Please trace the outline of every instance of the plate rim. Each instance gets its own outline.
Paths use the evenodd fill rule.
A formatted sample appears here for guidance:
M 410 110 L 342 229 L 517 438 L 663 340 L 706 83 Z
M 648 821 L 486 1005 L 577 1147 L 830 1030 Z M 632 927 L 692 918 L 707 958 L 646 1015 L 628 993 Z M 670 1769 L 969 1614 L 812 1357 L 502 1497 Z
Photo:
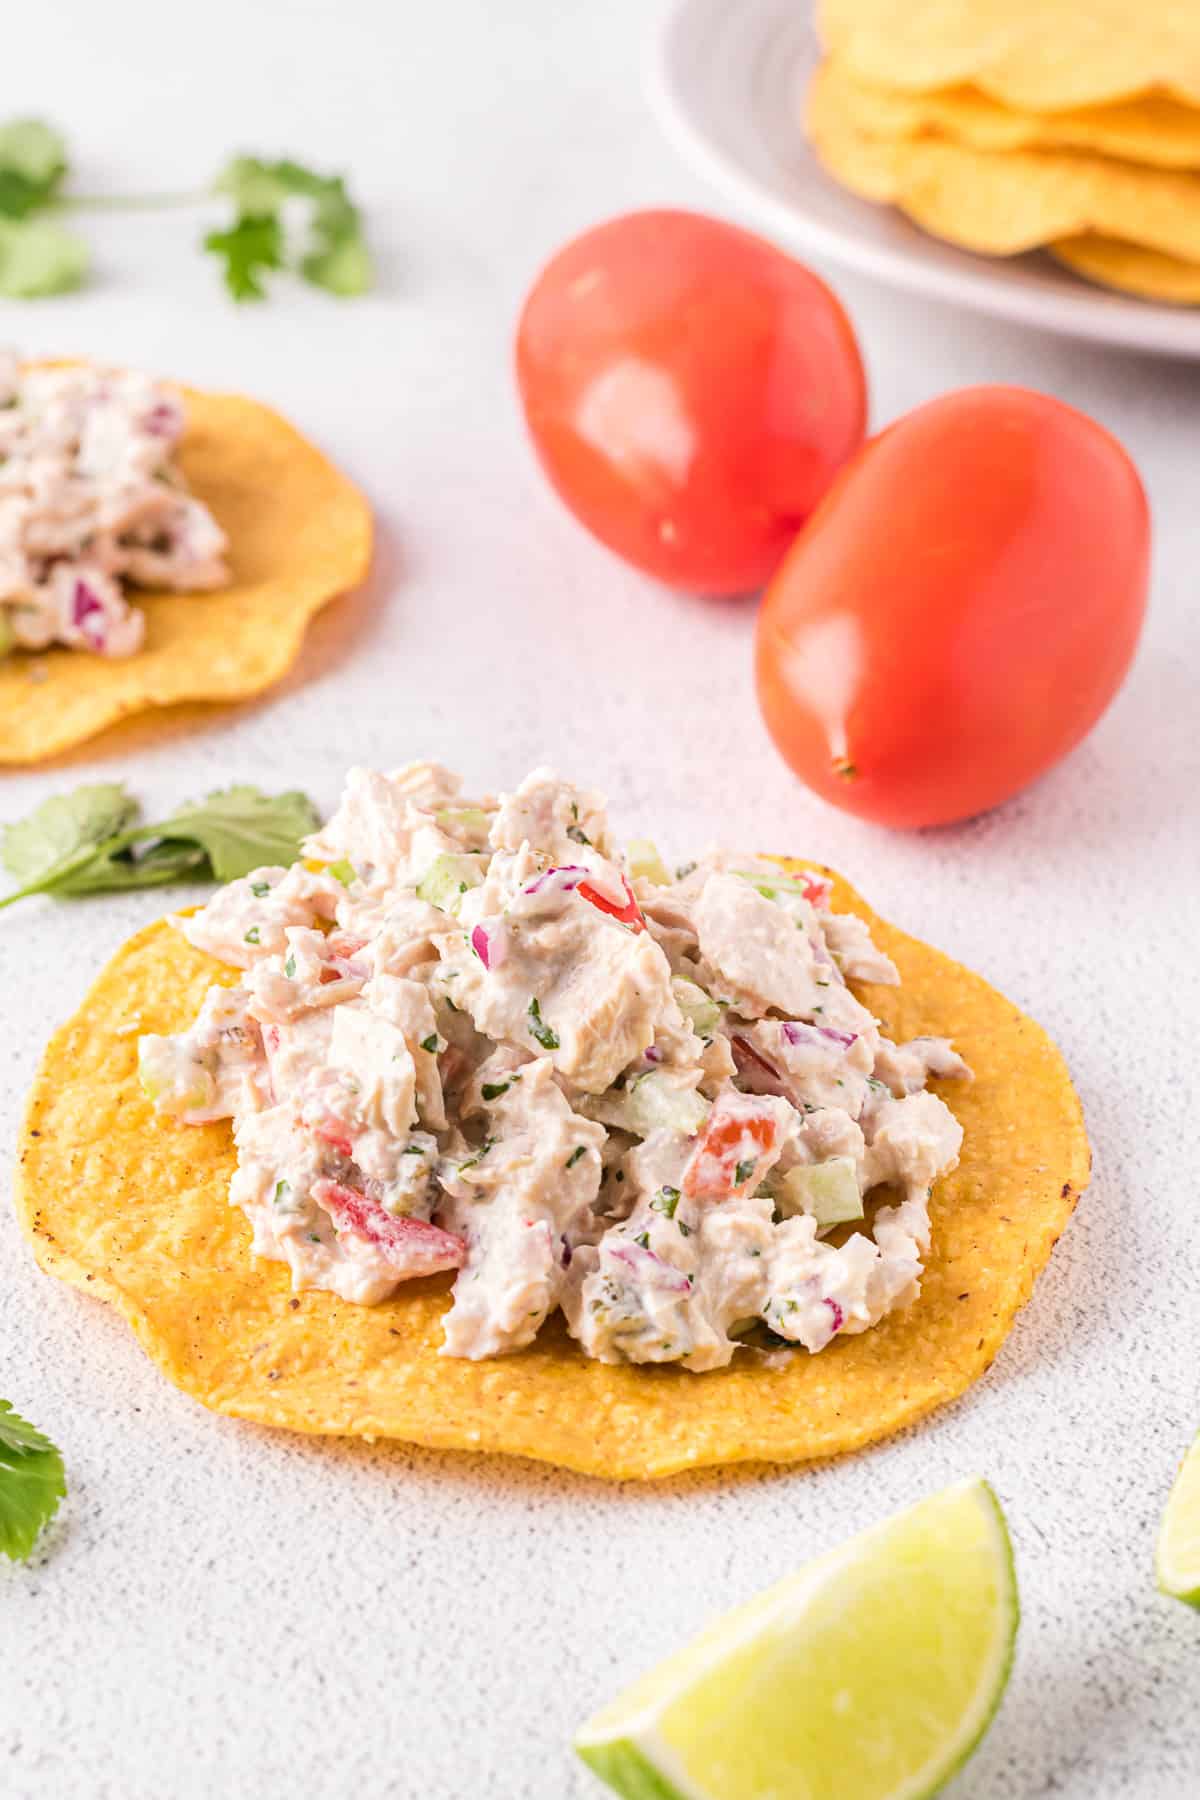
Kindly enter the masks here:
M 933 262 L 917 240 L 910 250 L 857 236 L 849 226 L 839 228 L 768 191 L 757 174 L 709 132 L 694 103 L 694 91 L 681 68 L 681 51 L 694 36 L 699 18 L 712 13 L 717 0 L 665 0 L 655 18 L 644 57 L 644 84 L 653 116 L 681 159 L 774 237 L 883 284 L 1058 335 L 1153 354 L 1200 360 L 1200 310 L 1175 308 L 1101 289 L 1075 293 L 1065 284 L 1087 285 L 1052 265 L 1064 284 L 1045 293 L 1011 281 L 1002 259 L 983 259 L 932 238 L 929 245 L 962 258 L 962 271 Z M 797 0 L 720 0 L 721 10 L 765 19 L 798 17 Z M 1018 261 L 1050 263 L 1044 251 Z

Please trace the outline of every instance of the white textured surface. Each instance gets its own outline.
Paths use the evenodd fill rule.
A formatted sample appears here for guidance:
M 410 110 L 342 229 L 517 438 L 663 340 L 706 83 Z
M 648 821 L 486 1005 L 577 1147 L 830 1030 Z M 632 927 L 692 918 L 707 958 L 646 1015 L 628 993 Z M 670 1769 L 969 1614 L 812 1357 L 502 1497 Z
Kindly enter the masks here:
M 384 291 L 352 310 L 297 293 L 256 312 L 227 309 L 192 246 L 192 219 L 96 223 L 97 283 L 85 297 L 5 310 L 0 326 L 29 349 L 91 351 L 258 394 L 288 411 L 368 486 L 384 536 L 373 588 L 320 622 L 298 675 L 266 702 L 176 726 L 139 727 L 49 771 L 0 779 L 3 817 L 85 777 L 125 775 L 157 807 L 233 776 L 304 785 L 328 805 L 346 762 L 438 754 L 478 781 L 508 782 L 541 757 L 607 787 L 620 823 L 678 850 L 717 836 L 828 857 L 894 917 L 978 967 L 1043 1020 L 1064 1046 L 1086 1099 L 1097 1177 L 1005 1352 L 969 1399 L 883 1449 L 816 1471 L 705 1478 L 621 1491 L 528 1465 L 294 1440 L 208 1415 L 161 1380 L 115 1317 L 37 1272 L 6 1211 L 0 1218 L 0 1389 L 65 1447 L 72 1496 L 31 1567 L 0 1567 L 0 1790 L 7 1800 L 389 1795 L 397 1800 L 579 1800 L 593 1789 L 565 1748 L 576 1720 L 703 1620 L 850 1531 L 945 1481 L 977 1469 L 995 1480 L 1015 1528 L 1026 1612 L 1014 1682 L 991 1736 L 954 1790 L 961 1800 L 1182 1800 L 1200 1790 L 1196 1708 L 1200 1620 L 1153 1592 L 1152 1537 L 1174 1464 L 1200 1417 L 1196 1378 L 1196 895 L 1200 887 L 1196 442 L 1200 372 L 1047 341 L 839 279 L 869 355 L 877 423 L 953 384 L 1000 378 L 1048 388 L 1092 411 L 1123 437 L 1143 467 L 1158 519 L 1150 625 L 1132 681 L 1085 749 L 1020 801 L 962 830 L 894 838 L 825 811 L 791 780 L 764 738 L 751 697 L 748 607 L 675 600 L 629 574 L 581 535 L 540 483 L 521 439 L 509 371 L 511 317 L 536 264 L 562 237 L 605 213 L 660 200 L 712 204 L 659 143 L 638 91 L 643 9 L 636 4 L 299 5 L 297 0 L 208 0 L 189 43 L 156 5 L 26 9 L 0 75 L 0 113 L 51 107 L 74 131 L 87 183 L 187 185 L 239 144 L 348 163 L 371 202 L 387 261 Z M 9 1139 L 46 1030 L 72 1009 L 105 955 L 162 904 L 150 895 L 0 914 L 4 1130 Z

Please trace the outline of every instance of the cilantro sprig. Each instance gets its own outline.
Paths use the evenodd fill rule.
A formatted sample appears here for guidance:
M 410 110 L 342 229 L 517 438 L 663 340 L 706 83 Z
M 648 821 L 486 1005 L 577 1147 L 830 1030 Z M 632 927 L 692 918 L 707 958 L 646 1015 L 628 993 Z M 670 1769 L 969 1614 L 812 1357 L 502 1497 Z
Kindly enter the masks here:
M 351 200 L 342 176 L 322 176 L 288 158 L 271 162 L 240 155 L 227 163 L 214 184 L 214 191 L 232 200 L 235 220 L 226 230 L 208 233 L 203 246 L 223 260 L 226 285 L 235 300 L 265 298 L 264 274 L 290 267 L 308 282 L 340 297 L 352 297 L 370 289 L 373 272 L 360 214 Z M 294 250 L 286 216 L 297 202 L 302 202 L 303 222 Z
M 49 798 L 24 819 L 0 829 L 0 863 L 21 885 L 0 900 L 0 909 L 39 892 L 68 899 L 94 893 L 147 888 L 182 881 L 231 881 L 262 865 L 291 863 L 300 855 L 301 840 L 318 826 L 318 817 L 308 797 L 295 790 L 272 796 L 246 784 L 211 793 L 204 801 L 183 805 L 159 823 L 141 823 L 141 807 L 120 782 L 83 785 L 68 794 Z
M 62 292 L 82 284 L 88 261 L 86 245 L 77 237 L 39 215 L 54 206 L 67 169 L 67 151 L 62 136 L 40 120 L 17 119 L 0 126 L 0 295 L 18 298 L 36 297 Z
M 290 158 L 268 160 L 246 155 L 232 156 L 206 190 L 185 194 L 86 196 L 63 191 L 70 165 L 63 135 L 40 119 L 16 119 L 0 126 L 0 297 L 33 298 L 80 288 L 86 278 L 89 252 L 83 240 L 56 221 L 61 214 L 81 211 L 167 208 L 185 205 L 224 205 L 227 221 L 203 234 L 202 248 L 219 260 L 226 289 L 237 302 L 267 298 L 267 277 L 283 271 L 342 299 L 362 295 L 373 286 L 374 270 L 361 213 L 350 195 L 343 176 L 322 174 Z
M 53 198 L 67 171 L 66 147 L 61 135 L 40 120 L 19 119 L 0 126 L 0 212 L 11 218 L 22 218 Z
M 0 1553 L 15 1561 L 28 1559 L 43 1528 L 54 1516 L 66 1491 L 62 1456 L 52 1442 L 14 1411 L 9 1401 L 0 1399 Z

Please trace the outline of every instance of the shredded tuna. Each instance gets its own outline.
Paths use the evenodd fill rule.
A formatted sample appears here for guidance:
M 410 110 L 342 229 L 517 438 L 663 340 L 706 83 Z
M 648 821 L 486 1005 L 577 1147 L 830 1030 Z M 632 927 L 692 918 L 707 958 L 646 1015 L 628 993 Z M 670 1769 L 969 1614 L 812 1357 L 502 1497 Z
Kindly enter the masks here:
M 405 1280 L 440 1272 L 454 1278 L 443 1353 L 474 1359 L 522 1350 L 557 1311 L 585 1354 L 608 1362 L 677 1362 L 696 1373 L 728 1363 L 758 1327 L 814 1355 L 915 1297 L 930 1239 L 929 1191 L 958 1158 L 962 1129 L 926 1080 L 968 1073 L 945 1039 L 893 1044 L 836 968 L 882 981 L 888 973 L 861 921 L 831 912 L 824 880 L 784 878 L 775 866 L 712 854 L 664 886 L 632 873 L 615 848 L 601 798 L 539 769 L 509 796 L 461 801 L 455 777 L 434 764 L 416 764 L 389 774 L 352 770 L 339 811 L 305 846 L 307 864 L 261 870 L 223 889 L 179 927 L 193 944 L 243 971 L 238 988 L 214 987 L 189 1032 L 141 1040 L 142 1080 L 160 1108 L 188 1124 L 232 1117 L 238 1160 L 229 1195 L 252 1225 L 254 1254 L 286 1263 L 296 1288 L 328 1288 L 355 1304 L 376 1304 Z M 886 1183 L 889 1202 L 867 1210 L 863 1197 Z

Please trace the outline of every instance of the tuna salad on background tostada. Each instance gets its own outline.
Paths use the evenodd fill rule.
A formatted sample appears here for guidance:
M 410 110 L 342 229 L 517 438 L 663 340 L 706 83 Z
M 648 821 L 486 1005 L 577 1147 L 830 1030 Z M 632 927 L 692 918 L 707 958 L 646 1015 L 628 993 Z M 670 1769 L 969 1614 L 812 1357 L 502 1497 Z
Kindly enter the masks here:
M 696 1462 L 827 1454 L 883 1434 L 964 1388 L 990 1361 L 1087 1178 L 1087 1144 L 1070 1081 L 1045 1035 L 976 977 L 872 918 L 825 870 L 714 851 L 670 877 L 651 844 L 617 850 L 601 798 L 540 769 L 502 798 L 463 799 L 457 779 L 433 763 L 384 774 L 352 769 L 340 807 L 290 868 L 264 868 L 226 886 L 198 913 L 153 927 L 126 947 L 50 1051 L 31 1104 L 20 1208 L 43 1263 L 114 1298 L 174 1379 L 222 1409 L 294 1427 L 522 1451 L 598 1472 L 651 1475 Z M 71 1208 L 53 1200 L 54 1183 L 83 1176 Z M 117 1127 L 109 1150 L 90 1157 L 106 1118 Z
M 309 616 L 365 573 L 370 543 L 370 512 L 350 484 L 278 415 L 251 400 L 179 389 L 140 373 L 88 362 L 23 363 L 11 352 L 0 355 L 0 763 L 31 763 L 69 747 L 133 712 L 186 700 L 246 698 L 279 678 L 297 654 Z

